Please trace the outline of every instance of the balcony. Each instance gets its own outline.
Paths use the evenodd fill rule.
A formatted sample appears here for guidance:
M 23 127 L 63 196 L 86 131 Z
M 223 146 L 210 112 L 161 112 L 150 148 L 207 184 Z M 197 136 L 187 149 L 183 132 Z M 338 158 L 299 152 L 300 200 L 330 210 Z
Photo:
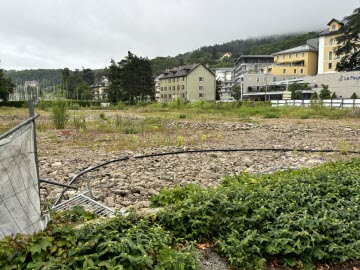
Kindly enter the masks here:
M 285 62 L 278 62 L 274 63 L 275 66 L 290 67 L 305 67 L 305 65 L 304 60 L 299 60 L 301 61 Z

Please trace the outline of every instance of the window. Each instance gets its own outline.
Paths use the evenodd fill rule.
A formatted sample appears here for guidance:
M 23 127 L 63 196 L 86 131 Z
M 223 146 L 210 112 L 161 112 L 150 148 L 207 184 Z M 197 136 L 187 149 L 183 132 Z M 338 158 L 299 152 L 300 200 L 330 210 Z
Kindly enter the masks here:
M 182 93 L 182 98 L 185 98 L 185 93 Z
M 279 56 L 277 56 L 277 60 L 279 60 Z
M 179 82 L 179 78 L 177 78 L 177 82 Z
M 333 60 L 333 52 L 331 50 L 329 53 L 329 60 Z
M 204 78 L 203 77 L 199 77 L 199 82 L 203 82 L 204 80 Z
M 163 87 L 161 87 L 161 91 L 163 91 Z
M 199 86 L 199 90 L 204 90 L 204 86 Z
M 167 94 L 164 94 L 164 99 L 167 99 Z
M 185 89 L 184 85 L 181 85 L 181 89 L 184 90 Z
M 257 78 L 257 82 L 260 82 L 260 78 L 258 76 Z
M 328 65 L 328 69 L 331 70 L 332 68 L 332 63 L 329 63 Z
M 175 78 L 173 78 L 173 82 L 175 82 Z
M 185 77 L 180 78 L 182 79 L 183 82 L 185 78 Z
M 304 69 L 301 69 L 300 73 L 301 72 L 302 75 L 304 73 Z
M 276 77 L 273 77 L 272 80 L 274 82 L 276 82 Z
M 199 93 L 199 98 L 203 98 L 203 93 Z
M 293 58 L 292 57 L 292 54 L 289 54 L 289 59 Z
M 332 26 L 332 31 L 335 31 L 336 29 L 336 25 L 334 23 Z
M 340 55 L 336 55 L 336 59 L 340 59 Z
M 174 85 L 172 90 L 175 90 L 175 86 Z
M 294 69 L 294 74 L 298 73 L 297 72 L 297 69 Z
M 169 99 L 173 98 L 172 97 L 170 93 L 169 95 Z
M 180 90 L 180 85 L 178 85 L 177 88 L 177 90 Z
M 305 53 L 302 53 L 302 57 L 305 57 Z
M 167 91 L 167 87 L 164 87 L 164 91 Z
M 286 69 L 283 69 L 283 74 L 286 74 Z
M 334 43 L 334 38 L 330 38 L 329 43 L 329 45 L 333 45 Z
M 295 57 L 298 58 L 298 53 L 296 53 Z
M 283 55 L 283 59 L 285 59 L 285 57 L 287 56 Z
M 163 94 L 161 94 L 161 98 L 163 98 Z
M 171 79 L 168 79 L 168 82 L 171 83 Z

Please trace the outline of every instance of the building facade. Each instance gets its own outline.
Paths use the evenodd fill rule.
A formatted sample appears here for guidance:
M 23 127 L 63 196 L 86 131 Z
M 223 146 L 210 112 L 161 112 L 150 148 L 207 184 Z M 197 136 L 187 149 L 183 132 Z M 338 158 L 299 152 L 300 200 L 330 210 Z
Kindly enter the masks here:
M 235 84 L 240 85 L 244 75 L 246 74 L 263 73 L 262 70 L 263 70 L 268 66 L 272 64 L 273 64 L 274 60 L 273 56 L 269 55 L 242 55 L 234 61 L 234 67 L 235 69 L 234 74 L 234 78 Z
M 108 95 L 109 80 L 104 76 L 103 76 L 100 81 L 96 84 L 91 85 L 91 87 L 94 101 L 95 100 L 106 100 Z
M 210 71 L 207 67 L 202 64 L 193 64 L 195 65 L 184 66 L 165 71 L 159 79 L 160 81 L 160 102 L 168 102 L 179 99 L 188 101 L 193 102 L 201 100 L 210 101 L 215 101 L 215 74 Z
M 346 20 L 340 21 L 333 18 L 328 24 L 328 28 L 320 33 L 319 42 L 319 53 L 318 70 L 317 74 L 323 74 L 332 73 L 336 72 L 336 66 L 339 61 L 340 63 L 340 56 L 335 55 L 335 50 L 338 45 L 336 39 L 339 35 L 339 29 L 346 24 Z
M 220 80 L 222 83 L 220 93 L 220 100 L 230 100 L 228 99 L 232 97 L 232 88 L 234 84 L 234 68 L 215 68 L 217 69 L 212 69 L 212 71 L 215 75 L 216 76 L 216 80 Z
M 272 68 L 272 74 L 276 76 L 313 76 L 317 74 L 318 53 L 318 49 L 311 45 L 307 44 L 279 52 L 273 54 L 274 58 L 274 64 Z

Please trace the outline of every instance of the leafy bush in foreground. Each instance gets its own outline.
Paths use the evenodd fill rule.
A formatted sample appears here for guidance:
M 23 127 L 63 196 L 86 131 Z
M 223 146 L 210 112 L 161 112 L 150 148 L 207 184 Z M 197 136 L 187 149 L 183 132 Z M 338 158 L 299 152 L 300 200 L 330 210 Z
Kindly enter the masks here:
M 215 241 L 217 250 L 228 258 L 229 262 L 237 268 L 258 269 L 262 267 L 267 260 L 278 259 L 283 265 L 296 266 L 303 268 L 313 268 L 316 262 L 341 262 L 360 258 L 360 159 L 356 159 L 346 162 L 331 163 L 316 168 L 293 171 L 278 172 L 271 175 L 251 175 L 245 174 L 225 179 L 219 187 L 205 189 L 193 186 L 182 189 L 165 190 L 152 199 L 154 206 L 168 206 L 158 214 L 158 221 L 174 233 L 176 237 L 183 237 L 187 239 L 209 239 Z
M 181 270 L 190 269 L 198 269 L 199 265 L 198 253 L 194 251 L 193 244 L 186 242 L 178 243 L 172 235 L 159 226 L 145 219 L 139 219 L 133 212 L 126 218 L 120 215 L 106 222 L 99 222 L 86 225 L 80 228 L 74 226 L 73 222 L 93 219 L 91 215 L 78 208 L 62 214 L 56 214 L 54 222 L 46 231 L 27 237 L 18 234 L 15 238 L 5 237 L 0 243 L 0 269 L 7 269 L 135 269 L 167 269 Z

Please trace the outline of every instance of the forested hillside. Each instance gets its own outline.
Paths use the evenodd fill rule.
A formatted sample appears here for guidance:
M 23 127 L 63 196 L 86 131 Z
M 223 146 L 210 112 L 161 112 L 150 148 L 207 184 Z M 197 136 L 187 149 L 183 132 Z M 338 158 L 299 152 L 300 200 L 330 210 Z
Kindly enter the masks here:
M 180 54 L 174 57 L 158 57 L 151 60 L 153 66 L 153 70 L 156 75 L 160 74 L 164 70 L 176 66 L 200 62 L 204 64 L 208 64 L 214 67 L 233 67 L 233 59 L 245 54 L 255 55 L 256 54 L 271 54 L 280 51 L 305 44 L 307 40 L 318 37 L 318 32 L 310 32 L 303 34 L 290 34 L 280 35 L 258 38 L 253 38 L 228 42 L 211 46 L 205 46 L 191 52 Z M 232 58 L 226 58 L 221 61 L 218 61 L 222 55 L 228 52 L 232 54 Z
M 245 54 L 269 54 L 304 44 L 305 44 L 307 39 L 315 38 L 318 36 L 317 32 L 311 32 L 304 34 L 289 34 L 270 36 L 266 37 L 235 40 L 221 44 L 217 44 L 212 46 L 204 46 L 199 49 L 172 57 L 157 57 L 151 60 L 153 68 L 154 75 L 158 75 L 166 69 L 186 64 L 199 63 L 208 64 L 213 67 L 229 67 L 233 66 L 233 59 Z M 6 76 L 11 78 L 15 83 L 20 84 L 25 81 L 38 80 L 41 82 L 54 83 L 60 83 L 62 79 L 61 69 L 36 69 L 32 70 L 23 70 L 19 71 L 11 70 L 5 72 Z M 232 57 L 219 60 L 224 53 L 231 53 Z M 94 70 L 95 76 L 96 78 L 98 74 L 104 74 L 107 72 L 99 72 L 102 70 Z

